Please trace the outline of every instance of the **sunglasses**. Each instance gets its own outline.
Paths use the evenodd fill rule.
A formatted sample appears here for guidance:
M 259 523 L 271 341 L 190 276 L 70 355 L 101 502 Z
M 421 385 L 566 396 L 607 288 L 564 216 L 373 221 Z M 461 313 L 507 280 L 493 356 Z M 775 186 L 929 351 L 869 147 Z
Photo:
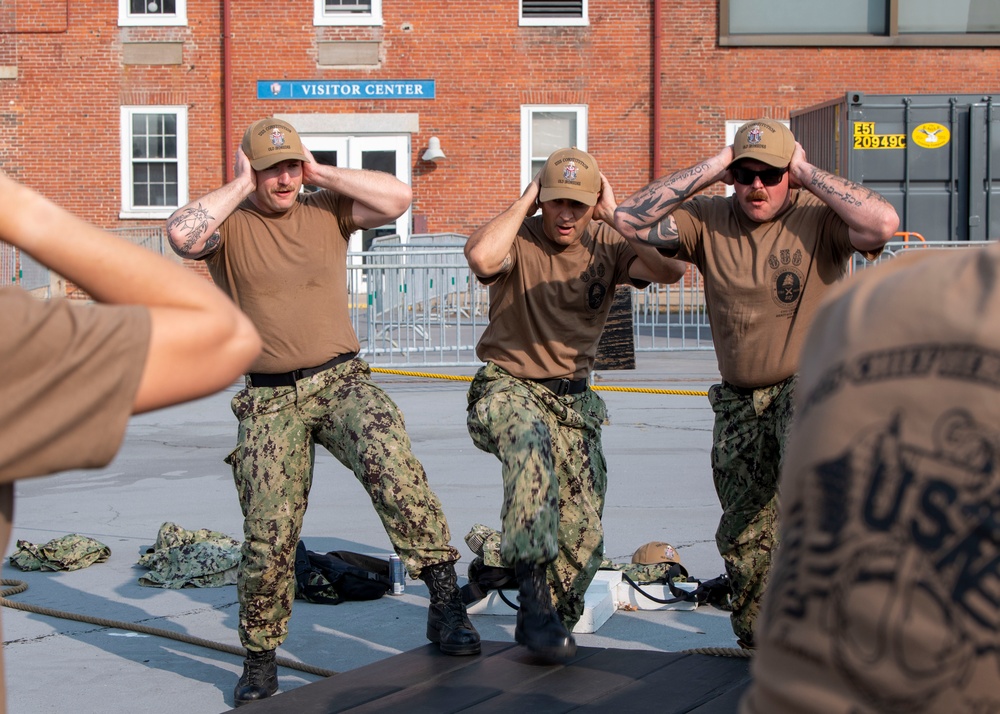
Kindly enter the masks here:
M 788 168 L 773 168 L 757 171 L 744 167 L 737 167 L 732 170 L 733 177 L 736 182 L 745 185 L 752 185 L 758 177 L 764 186 L 774 186 L 780 183 Z

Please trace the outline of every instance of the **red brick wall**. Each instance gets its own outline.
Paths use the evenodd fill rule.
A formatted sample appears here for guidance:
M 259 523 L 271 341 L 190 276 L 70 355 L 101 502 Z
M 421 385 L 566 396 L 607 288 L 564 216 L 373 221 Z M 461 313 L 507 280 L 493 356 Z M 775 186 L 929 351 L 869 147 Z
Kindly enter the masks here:
M 232 1 L 232 109 L 234 142 L 250 122 L 268 113 L 419 112 L 420 132 L 412 137 L 414 214 L 426 218 L 426 231 L 468 233 L 508 205 L 520 192 L 520 107 L 526 103 L 586 103 L 589 107 L 589 150 L 597 156 L 621 198 L 651 179 L 651 0 L 589 0 L 589 27 L 518 27 L 515 0 L 383 2 L 383 27 L 313 27 L 311 2 L 283 3 Z M 119 108 L 122 104 L 184 103 L 189 106 L 190 196 L 194 198 L 222 184 L 235 146 L 223 147 L 222 3 L 188 2 L 189 24 L 182 28 L 118 28 L 115 3 L 104 0 L 23 0 L 1 15 L 0 64 L 17 64 L 18 80 L 0 80 L 0 166 L 95 223 L 112 228 L 144 223 L 120 220 Z M 716 0 L 663 0 L 661 165 L 664 173 L 690 164 L 722 148 L 725 121 L 764 114 L 787 119 L 789 112 L 857 90 L 870 94 L 999 92 L 1000 48 L 719 48 Z M 257 101 L 255 81 L 265 79 L 434 79 L 437 98 L 424 101 Z M 383 63 L 372 69 L 319 69 L 316 41 L 339 39 L 381 40 Z M 143 40 L 184 41 L 183 65 L 154 67 L 122 66 L 122 43 Z M 448 158 L 434 166 L 419 159 L 431 135 L 440 137 Z

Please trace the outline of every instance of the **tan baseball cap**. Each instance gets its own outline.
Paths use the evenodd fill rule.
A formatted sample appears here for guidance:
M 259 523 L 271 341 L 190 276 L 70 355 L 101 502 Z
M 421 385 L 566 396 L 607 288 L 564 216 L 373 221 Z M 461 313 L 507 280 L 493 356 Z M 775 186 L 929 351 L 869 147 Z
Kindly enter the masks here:
M 680 557 L 676 549 L 668 543 L 662 542 L 651 542 L 642 546 L 636 550 L 632 557 L 632 564 L 681 563 Z
M 558 150 L 550 155 L 541 171 L 539 203 L 557 199 L 570 199 L 592 206 L 596 205 L 601 188 L 601 176 L 596 160 L 589 154 L 574 147 Z
M 264 170 L 282 161 L 289 160 L 307 161 L 298 132 L 288 123 L 272 116 L 255 122 L 246 130 L 241 145 L 244 152 L 249 158 L 252 168 L 256 170 Z
M 770 119 L 760 119 L 743 124 L 737 131 L 733 144 L 734 157 L 731 165 L 743 159 L 753 159 L 778 168 L 788 167 L 795 148 L 795 139 L 792 133 L 783 123 Z

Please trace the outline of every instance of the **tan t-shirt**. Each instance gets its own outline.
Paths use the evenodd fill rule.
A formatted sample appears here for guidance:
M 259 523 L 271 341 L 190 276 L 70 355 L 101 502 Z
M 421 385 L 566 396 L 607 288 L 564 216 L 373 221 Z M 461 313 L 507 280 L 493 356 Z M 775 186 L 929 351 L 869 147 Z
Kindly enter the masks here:
M 0 386 L 0 483 L 72 469 L 105 466 L 115 455 L 122 440 L 145 364 L 150 336 L 150 316 L 144 307 L 71 304 L 65 300 L 40 301 L 16 287 L 0 288 L 0 331 L 4 336 L 0 350 L 0 362 L 4 374 Z
M 852 713 L 899 712 L 1000 712 L 1000 245 L 948 251 L 916 251 L 860 274 L 839 288 L 818 312 L 804 348 L 796 395 L 796 418 L 789 435 L 780 485 L 783 520 L 781 540 L 757 632 L 752 684 L 740 710 L 745 714 L 783 712 Z
M 568 247 L 559 246 L 544 236 L 541 215 L 524 219 L 511 248 L 513 269 L 490 280 L 490 321 L 477 346 L 477 355 L 483 362 L 492 361 L 515 376 L 531 379 L 564 378 L 578 379 L 588 376 L 594 365 L 598 345 L 618 284 L 630 282 L 627 270 L 637 255 L 622 236 L 604 223 L 592 222 L 581 240 Z
M 677 258 L 694 263 L 703 275 L 707 305 L 720 374 L 728 382 L 741 387 L 757 387 L 775 384 L 795 374 L 803 337 L 816 307 L 828 288 L 844 276 L 852 250 L 846 224 L 832 209 L 807 191 L 792 190 L 792 203 L 775 221 L 759 224 L 747 218 L 734 198 L 696 196 L 674 212 L 681 244 Z
M 359 343 L 350 320 L 347 302 L 346 258 L 349 235 L 358 228 L 352 221 L 353 200 L 324 190 L 302 195 L 289 210 L 281 214 L 263 214 L 247 199 L 225 220 L 220 229 L 220 248 L 205 259 L 213 280 L 247 314 L 261 335 L 263 348 L 250 372 L 280 373 L 323 364 L 336 355 L 359 351 Z

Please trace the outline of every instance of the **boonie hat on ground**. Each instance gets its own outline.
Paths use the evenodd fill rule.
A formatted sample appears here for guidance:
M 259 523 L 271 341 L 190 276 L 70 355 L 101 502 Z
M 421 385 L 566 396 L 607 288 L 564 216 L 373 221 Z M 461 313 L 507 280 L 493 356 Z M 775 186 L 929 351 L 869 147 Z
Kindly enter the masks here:
M 541 172 L 539 203 L 557 199 L 570 199 L 592 206 L 596 205 L 601 187 L 601 176 L 596 160 L 590 155 L 574 147 L 558 150 L 549 156 Z
M 289 160 L 307 161 L 298 132 L 288 123 L 272 116 L 253 123 L 246 131 L 241 145 L 254 170 L 264 170 L 282 161 Z
M 743 124 L 737 131 L 733 144 L 734 158 L 730 165 L 744 159 L 753 159 L 778 168 L 788 167 L 795 148 L 795 139 L 792 133 L 783 123 L 769 119 L 760 119 Z
M 642 546 L 636 550 L 632 557 L 632 563 L 637 564 L 676 563 L 680 564 L 680 557 L 676 549 L 668 543 L 662 542 L 651 542 Z

